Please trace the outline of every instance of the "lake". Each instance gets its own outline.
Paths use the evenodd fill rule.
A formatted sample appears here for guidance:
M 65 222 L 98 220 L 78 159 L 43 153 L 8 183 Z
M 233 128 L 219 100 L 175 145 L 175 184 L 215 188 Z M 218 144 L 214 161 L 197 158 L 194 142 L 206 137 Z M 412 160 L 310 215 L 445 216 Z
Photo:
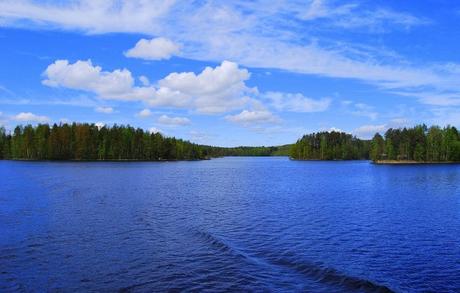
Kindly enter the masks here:
M 309 161 L 292 161 L 284 157 L 265 157 L 261 158 L 229 157 L 206 161 L 186 162 L 30 162 L 0 161 L 0 291 L 112 291 L 145 292 L 170 290 L 227 291 L 387 292 L 460 292 L 460 165 L 378 166 L 365 161 L 331 162 Z

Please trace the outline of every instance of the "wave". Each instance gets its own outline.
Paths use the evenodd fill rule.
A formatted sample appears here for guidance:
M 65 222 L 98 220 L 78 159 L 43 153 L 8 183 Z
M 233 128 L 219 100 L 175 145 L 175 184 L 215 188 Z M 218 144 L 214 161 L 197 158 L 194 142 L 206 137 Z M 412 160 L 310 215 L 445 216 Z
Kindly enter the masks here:
M 196 234 L 203 239 L 213 247 L 223 252 L 225 252 L 240 256 L 244 256 L 242 254 L 221 239 L 214 235 L 208 232 L 198 231 L 197 229 Z
M 258 253 L 255 255 L 245 253 L 229 244 L 219 237 L 208 232 L 196 231 L 197 236 L 198 235 L 213 247 L 223 252 L 228 253 L 242 258 L 257 265 L 271 266 L 275 266 L 287 269 L 296 273 L 304 276 L 315 281 L 354 291 L 365 292 L 389 293 L 394 291 L 388 287 L 363 278 L 348 275 L 330 267 L 311 262 L 295 260 L 296 256 L 286 257 L 285 255 L 279 258 L 279 254 L 266 254 Z
M 378 284 L 369 280 L 345 274 L 333 268 L 325 267 L 320 264 L 311 263 L 303 261 L 301 262 L 279 257 L 278 259 L 270 260 L 271 263 L 288 268 L 308 277 L 312 278 L 317 281 L 328 284 L 341 286 L 351 290 L 354 290 L 364 292 L 377 292 L 382 293 L 395 292 L 386 286 Z

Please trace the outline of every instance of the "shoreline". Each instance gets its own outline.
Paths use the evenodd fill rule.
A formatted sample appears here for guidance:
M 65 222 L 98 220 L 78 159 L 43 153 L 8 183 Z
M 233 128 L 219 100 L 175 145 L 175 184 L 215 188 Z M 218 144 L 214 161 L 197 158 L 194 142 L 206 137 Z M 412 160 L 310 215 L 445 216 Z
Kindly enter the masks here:
M 376 161 L 372 161 L 373 164 L 378 165 L 430 165 L 449 164 L 460 164 L 460 162 L 454 161 L 424 161 L 404 160 L 378 160 Z
M 188 162 L 200 161 L 204 161 L 212 159 L 216 157 L 205 157 L 207 158 L 197 159 L 169 159 L 153 160 L 121 159 L 87 159 L 89 160 L 81 159 L 61 159 L 63 160 L 55 159 L 56 160 L 50 159 L 10 159 L 12 158 L 4 159 L 0 159 L 0 161 L 5 161 L 28 162 L 82 162 L 183 162 L 190 161 Z

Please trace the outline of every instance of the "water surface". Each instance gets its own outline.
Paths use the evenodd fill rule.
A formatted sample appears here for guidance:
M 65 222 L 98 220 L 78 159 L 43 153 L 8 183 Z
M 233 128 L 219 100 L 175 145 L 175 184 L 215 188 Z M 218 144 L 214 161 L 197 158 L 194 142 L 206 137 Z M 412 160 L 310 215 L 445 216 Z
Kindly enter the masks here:
M 414 166 L 376 166 L 364 161 L 342 162 L 301 162 L 275 156 L 271 158 L 224 158 L 207 161 L 153 163 L 103 162 L 73 163 L 0 161 L 0 291 L 125 291 L 142 292 L 173 290 L 247 291 L 372 292 L 460 292 L 460 165 Z

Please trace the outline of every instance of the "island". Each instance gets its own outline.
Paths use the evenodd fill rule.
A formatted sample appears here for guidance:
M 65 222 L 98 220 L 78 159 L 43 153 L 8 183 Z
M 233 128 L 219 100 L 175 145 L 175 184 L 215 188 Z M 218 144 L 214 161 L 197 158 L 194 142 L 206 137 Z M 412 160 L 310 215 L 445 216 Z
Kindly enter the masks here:
M 458 131 L 455 127 L 449 126 L 442 128 L 438 126 L 432 126 L 428 128 L 426 125 L 418 125 L 411 128 L 394 129 L 389 128 L 383 136 L 378 133 L 372 138 L 370 149 L 370 159 L 376 164 L 419 164 L 460 163 L 460 136 Z
M 447 126 L 443 128 L 436 126 L 427 127 L 423 124 L 410 128 L 388 129 L 384 135 L 376 133 L 372 140 L 364 140 L 343 132 L 332 131 L 330 132 L 322 132 L 305 135 L 301 138 L 291 147 L 290 154 L 291 158 L 297 160 L 370 160 L 376 164 L 445 164 L 460 163 L 460 135 L 457 129 L 452 126 Z
M 370 142 L 367 140 L 362 140 L 343 132 L 332 131 L 330 132 L 322 132 L 305 135 L 296 142 L 292 147 L 290 151 L 290 158 L 298 160 L 369 160 L 369 150 Z

